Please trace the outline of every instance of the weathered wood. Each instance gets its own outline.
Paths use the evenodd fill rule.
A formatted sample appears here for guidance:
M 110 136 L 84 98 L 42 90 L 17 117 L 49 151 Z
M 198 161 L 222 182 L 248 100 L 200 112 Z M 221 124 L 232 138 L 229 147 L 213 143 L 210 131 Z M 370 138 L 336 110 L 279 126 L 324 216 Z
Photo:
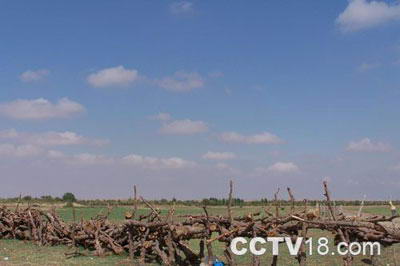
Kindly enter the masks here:
M 306 200 L 303 208 L 294 209 L 292 204 L 291 215 L 279 215 L 279 208 L 275 212 L 275 216 L 266 212 L 267 216 L 261 216 L 259 212 L 234 217 L 231 210 L 224 216 L 211 216 L 204 205 L 204 215 L 184 215 L 177 219 L 173 219 L 175 208 L 173 204 L 167 215 L 162 217 L 158 210 L 148 202 L 143 199 L 144 204 L 151 210 L 150 215 L 145 215 L 139 220 L 129 218 L 122 224 L 113 224 L 107 220 L 107 215 L 99 215 L 90 220 L 84 220 L 67 223 L 61 220 L 53 210 L 46 212 L 38 209 L 33 206 L 25 209 L 19 208 L 13 211 L 5 207 L 0 207 L 0 239 L 18 239 L 32 241 L 41 245 L 64 245 L 81 247 L 94 251 L 95 255 L 101 256 L 128 252 L 131 259 L 138 259 L 140 264 L 151 263 L 162 263 L 166 265 L 199 265 L 205 257 L 206 249 L 210 258 L 220 254 L 214 254 L 212 247 L 213 241 L 219 241 L 225 245 L 224 255 L 226 264 L 235 265 L 234 256 L 229 247 L 231 240 L 235 237 L 241 237 L 250 238 L 255 236 L 265 238 L 271 236 L 291 236 L 294 241 L 298 237 L 307 238 L 307 231 L 314 229 L 324 230 L 336 234 L 335 241 L 355 241 L 359 242 L 376 241 L 387 247 L 400 242 L 400 227 L 390 221 L 398 216 L 387 217 L 378 215 L 369 217 L 346 216 L 332 211 L 331 199 L 327 184 L 323 184 L 330 217 L 321 217 L 318 206 L 314 209 L 308 208 Z M 303 242 L 297 258 L 300 265 L 305 265 L 307 261 Z M 194 252 L 189 246 L 187 240 L 199 240 L 200 252 Z M 343 258 L 343 264 L 347 266 L 352 265 L 352 256 Z M 67 257 L 81 256 L 77 248 L 74 252 L 66 253 Z M 260 265 L 260 261 L 257 256 L 253 256 L 252 261 L 247 264 Z M 278 197 L 279 190 L 274 194 L 275 208 L 279 207 Z M 277 265 L 279 256 L 274 256 L 271 265 Z M 233 187 L 230 182 L 230 201 L 232 201 Z M 292 193 L 288 189 L 289 197 L 294 199 Z
M 328 207 L 333 221 L 336 221 L 336 218 L 335 211 L 332 206 L 331 201 L 330 195 L 327 184 L 327 180 L 323 182 L 324 190 L 324 195 L 325 195 Z M 351 255 L 348 253 L 347 255 L 343 257 L 343 262 L 345 266 L 351 266 L 352 264 L 353 259 Z M 337 232 L 343 242 L 349 243 L 350 242 L 348 238 L 346 238 L 345 233 L 339 226 L 337 229 Z
M 234 181 L 230 180 L 229 185 L 229 191 L 228 204 L 227 209 L 228 207 L 228 215 L 230 223 L 232 223 L 232 219 L 233 221 L 231 206 L 232 208 L 232 202 L 233 186 L 233 182 Z
M 288 190 L 289 197 L 291 204 L 291 214 L 295 213 L 294 212 L 295 206 L 294 207 L 295 199 L 290 188 L 288 186 L 287 188 L 287 192 Z
M 276 192 L 274 194 L 274 198 L 275 210 L 275 214 L 276 218 L 279 218 L 279 207 L 278 200 L 278 196 L 280 189 L 279 187 Z
M 136 218 L 137 214 L 137 188 L 135 184 L 134 186 L 134 190 L 133 188 L 134 193 L 133 204 L 134 202 L 133 218 L 134 219 Z

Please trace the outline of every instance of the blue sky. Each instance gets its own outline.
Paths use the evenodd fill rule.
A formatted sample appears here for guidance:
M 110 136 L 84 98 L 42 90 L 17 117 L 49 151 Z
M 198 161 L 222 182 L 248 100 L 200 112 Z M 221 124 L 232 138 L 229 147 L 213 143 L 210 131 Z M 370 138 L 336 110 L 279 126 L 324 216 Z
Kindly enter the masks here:
M 299 197 L 320 198 L 322 180 L 329 180 L 336 196 L 342 198 L 379 198 L 398 197 L 400 172 L 399 110 L 400 88 L 400 4 L 396 1 L 345 0 L 341 1 L 254 1 L 250 4 L 243 1 L 99 1 L 76 2 L 66 1 L 3 2 L 0 17 L 0 169 L 3 181 L 0 190 L 0 196 L 59 194 L 70 190 L 82 198 L 127 198 L 130 194 L 132 185 L 137 184 L 145 196 L 152 198 L 198 198 L 224 195 L 228 179 L 235 180 L 238 196 L 248 198 L 270 197 L 277 187 L 291 186 Z

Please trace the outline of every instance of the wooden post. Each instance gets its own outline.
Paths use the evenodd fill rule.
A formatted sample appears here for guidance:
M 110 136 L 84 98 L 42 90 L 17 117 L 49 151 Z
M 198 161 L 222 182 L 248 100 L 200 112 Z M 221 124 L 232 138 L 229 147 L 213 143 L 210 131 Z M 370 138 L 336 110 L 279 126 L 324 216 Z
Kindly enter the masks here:
M 307 261 L 307 256 L 305 250 L 305 241 L 307 240 L 307 236 L 308 226 L 306 222 L 302 222 L 302 227 L 301 236 L 303 239 L 300 248 L 298 256 L 299 265 L 303 266 L 307 265 L 306 259 Z M 307 201 L 308 200 L 304 199 L 304 203 L 305 213 L 308 213 L 306 212 L 307 206 Z
M 231 207 L 232 206 L 233 190 L 233 182 L 234 181 L 230 180 L 229 185 L 229 189 L 228 208 L 228 215 L 230 223 L 230 227 L 232 227 L 233 219 Z M 236 265 L 235 261 L 233 257 L 229 248 L 229 247 L 228 243 L 227 245 L 224 252 L 225 256 L 229 263 L 229 265 L 233 265 L 232 266 Z
M 19 209 L 19 206 L 21 202 L 22 196 L 21 192 L 19 195 L 19 196 L 15 211 L 16 213 Z
M 275 210 L 275 215 L 278 219 L 279 217 L 279 213 L 278 198 L 278 194 L 280 190 L 280 188 L 278 188 L 276 193 L 274 193 Z
M 328 189 L 327 182 L 325 181 L 323 182 L 324 190 L 324 195 L 325 195 L 328 207 L 329 210 L 333 221 L 336 221 L 336 217 L 331 202 L 330 194 Z M 346 266 L 351 266 L 352 264 L 353 259 L 351 255 L 350 256 L 349 254 L 344 257 L 343 258 L 343 265 Z M 349 243 L 349 239 L 345 236 L 345 234 L 341 228 L 339 227 L 337 230 L 338 233 L 340 237 L 343 242 Z
M 233 181 L 231 180 L 230 179 L 229 186 L 229 191 L 228 208 L 228 215 L 230 223 L 232 224 L 233 219 L 232 216 L 232 212 L 231 208 L 232 204 L 233 185 Z
M 397 216 L 397 212 L 396 207 L 392 202 L 390 199 L 389 203 L 391 207 L 390 206 L 391 210 L 391 215 L 393 216 Z
M 129 256 L 131 260 L 134 260 L 134 252 L 133 239 L 133 235 L 132 228 L 130 227 L 128 227 L 128 236 L 129 252 Z M 133 213 L 132 215 L 132 219 L 135 220 L 137 209 L 137 189 L 135 184 L 133 189 L 134 195 L 134 199 L 133 197 L 134 203 L 133 201 L 134 207 Z
M 73 202 L 71 202 L 72 206 L 73 221 L 75 224 L 76 220 L 76 214 L 75 207 Z
M 291 203 L 291 214 L 295 213 L 294 212 L 295 206 L 294 207 L 295 201 L 295 199 L 292 193 L 290 188 L 288 186 L 287 189 Z
M 277 266 L 278 264 L 277 265 L 278 257 L 277 255 L 274 255 L 272 261 L 271 266 Z
M 366 197 L 364 194 L 364 197 L 362 201 L 361 202 L 357 215 L 357 217 L 361 217 L 362 213 L 362 210 L 364 205 L 364 201 Z
M 134 187 L 134 200 L 133 198 L 134 202 L 134 207 L 133 218 L 134 220 L 137 214 L 137 188 L 135 184 Z

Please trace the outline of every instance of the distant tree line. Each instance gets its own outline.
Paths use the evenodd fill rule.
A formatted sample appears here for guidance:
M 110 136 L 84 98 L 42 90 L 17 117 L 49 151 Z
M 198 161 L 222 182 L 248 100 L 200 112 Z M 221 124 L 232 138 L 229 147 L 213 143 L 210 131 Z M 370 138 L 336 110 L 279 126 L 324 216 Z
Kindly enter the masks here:
M 134 202 L 133 198 L 127 199 L 105 199 L 83 200 L 77 199 L 73 193 L 67 192 L 61 197 L 54 197 L 50 195 L 46 195 L 39 197 L 33 197 L 29 195 L 20 197 L 6 198 L 0 198 L 0 203 L 30 202 L 33 203 L 70 203 L 74 202 L 88 206 L 104 206 L 111 205 L 132 206 Z M 211 197 L 198 200 L 180 200 L 175 198 L 169 199 L 149 200 L 152 204 L 159 205 L 170 205 L 174 203 L 178 205 L 189 206 L 225 206 L 229 203 L 227 198 L 219 198 Z M 232 206 L 262 206 L 275 205 L 274 200 L 263 198 L 259 200 L 246 200 L 238 198 L 232 198 Z M 338 206 L 359 206 L 362 201 L 360 200 L 336 200 L 335 203 Z M 380 200 L 376 201 L 364 201 L 364 205 L 388 205 L 388 201 Z M 326 203 L 322 200 L 308 200 L 307 203 L 310 206 L 315 206 L 317 203 L 322 205 Z M 292 203 L 288 200 L 278 200 L 278 204 L 281 206 L 290 206 Z M 293 203 L 297 206 L 304 206 L 304 200 L 298 200 Z M 393 205 L 400 205 L 400 201 L 393 201 Z
M 41 203 L 39 202 L 46 203 L 69 202 L 76 202 L 77 200 L 74 194 L 70 192 L 66 192 L 68 193 L 64 193 L 62 197 L 54 197 L 50 195 L 44 195 L 40 197 L 33 197 L 29 195 L 22 196 L 18 197 L 6 198 L 0 198 L 0 203 L 9 203 L 22 202 L 26 202 Z

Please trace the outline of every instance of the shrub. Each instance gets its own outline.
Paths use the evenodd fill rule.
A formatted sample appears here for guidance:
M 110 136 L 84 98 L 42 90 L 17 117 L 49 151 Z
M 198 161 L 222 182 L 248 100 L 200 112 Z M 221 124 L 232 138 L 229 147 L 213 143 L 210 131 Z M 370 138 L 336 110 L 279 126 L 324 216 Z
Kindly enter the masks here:
M 76 200 L 76 198 L 74 194 L 70 192 L 68 192 L 64 194 L 62 198 L 64 200 L 62 201 L 69 202 L 75 202 Z

